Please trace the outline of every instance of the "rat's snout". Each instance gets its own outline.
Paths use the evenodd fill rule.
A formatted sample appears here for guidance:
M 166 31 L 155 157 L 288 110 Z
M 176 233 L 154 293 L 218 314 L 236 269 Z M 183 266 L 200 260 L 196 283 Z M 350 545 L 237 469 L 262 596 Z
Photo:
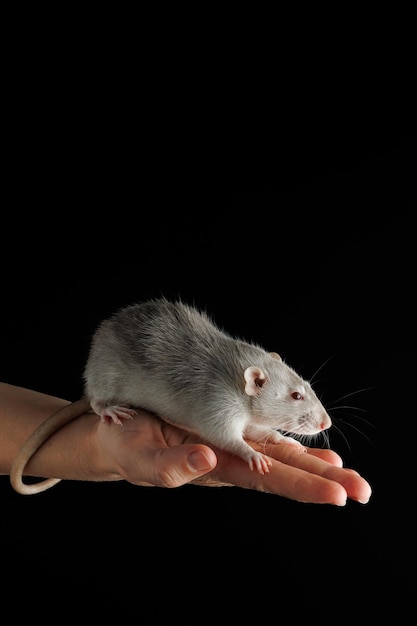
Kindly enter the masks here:
M 327 412 L 325 410 L 322 414 L 320 423 L 319 424 L 320 430 L 325 430 L 331 427 L 332 423 L 331 419 Z

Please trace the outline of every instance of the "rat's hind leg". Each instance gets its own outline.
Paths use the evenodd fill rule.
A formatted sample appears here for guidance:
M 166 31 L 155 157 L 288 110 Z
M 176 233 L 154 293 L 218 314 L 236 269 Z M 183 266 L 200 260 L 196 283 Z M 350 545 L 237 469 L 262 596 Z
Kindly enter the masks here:
M 105 402 L 100 400 L 91 400 L 91 406 L 94 411 L 100 418 L 102 422 L 109 423 L 114 422 L 115 424 L 122 425 L 122 420 L 133 419 L 137 415 L 136 411 L 124 405 L 117 405 L 107 406 Z

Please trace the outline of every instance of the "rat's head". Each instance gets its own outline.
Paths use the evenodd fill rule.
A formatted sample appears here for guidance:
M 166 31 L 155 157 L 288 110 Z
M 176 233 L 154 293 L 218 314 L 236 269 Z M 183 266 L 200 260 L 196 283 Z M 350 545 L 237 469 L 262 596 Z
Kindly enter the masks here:
M 254 365 L 247 368 L 244 373 L 245 385 L 245 393 L 250 397 L 252 410 L 254 419 L 260 423 L 267 424 L 274 428 L 301 435 L 313 435 L 328 429 L 331 425 L 331 419 L 309 383 L 301 378 L 294 370 L 284 363 L 278 353 L 270 353 L 262 366 Z

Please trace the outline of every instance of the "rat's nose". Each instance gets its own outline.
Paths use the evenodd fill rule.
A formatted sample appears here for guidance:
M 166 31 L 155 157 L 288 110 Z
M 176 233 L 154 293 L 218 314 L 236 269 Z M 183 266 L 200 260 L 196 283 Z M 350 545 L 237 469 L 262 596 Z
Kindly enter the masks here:
M 330 417 L 327 413 L 328 412 L 324 412 L 322 416 L 322 419 L 320 423 L 320 429 L 323 430 L 328 429 L 332 424 Z

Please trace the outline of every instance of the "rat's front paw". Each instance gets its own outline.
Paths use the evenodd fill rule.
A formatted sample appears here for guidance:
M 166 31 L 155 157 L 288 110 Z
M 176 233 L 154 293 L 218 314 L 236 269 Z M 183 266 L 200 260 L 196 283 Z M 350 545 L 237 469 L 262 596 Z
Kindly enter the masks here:
M 294 438 L 287 436 L 283 436 L 279 441 L 279 443 L 285 443 L 297 446 L 297 447 L 304 448 L 304 447 L 299 441 Z
M 272 464 L 271 459 L 267 456 L 263 454 L 254 451 L 248 458 L 248 462 L 249 466 L 252 471 L 256 469 L 262 476 L 266 473 L 269 473 L 269 468 Z
M 289 436 L 285 436 L 278 432 L 279 431 L 274 430 L 265 437 L 265 442 L 269 443 L 280 444 L 285 443 L 297 446 L 303 448 L 305 447 L 298 441 L 294 438 Z

